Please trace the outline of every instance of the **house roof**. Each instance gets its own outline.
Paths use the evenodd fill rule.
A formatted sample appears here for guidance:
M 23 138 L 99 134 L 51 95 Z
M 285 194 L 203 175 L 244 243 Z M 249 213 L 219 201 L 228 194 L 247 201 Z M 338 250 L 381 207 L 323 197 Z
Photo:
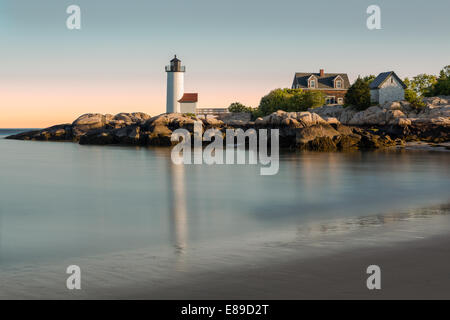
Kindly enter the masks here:
M 324 73 L 322 77 L 319 73 L 296 72 L 294 79 L 293 86 L 294 87 L 298 86 L 300 88 L 308 88 L 308 80 L 312 75 L 316 77 L 318 81 L 317 89 L 335 89 L 334 84 L 334 80 L 339 76 L 343 79 L 343 84 L 342 89 L 345 90 L 349 88 L 350 84 L 348 76 L 346 73 Z
M 399 83 L 401 84 L 404 89 L 406 89 L 406 85 L 403 82 L 396 74 L 394 71 L 390 71 L 381 73 L 370 83 L 369 88 L 372 89 L 376 89 L 381 88 L 381 86 L 391 75 L 396 78 Z
M 194 102 L 198 102 L 198 93 L 184 93 L 184 94 L 180 100 L 177 101 L 180 102 L 189 102 L 193 103 Z

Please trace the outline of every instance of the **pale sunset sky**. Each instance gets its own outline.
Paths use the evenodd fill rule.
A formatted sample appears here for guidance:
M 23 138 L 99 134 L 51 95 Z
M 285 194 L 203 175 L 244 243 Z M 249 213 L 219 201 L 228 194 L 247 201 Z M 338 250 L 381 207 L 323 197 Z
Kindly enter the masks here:
M 446 0 L 323 0 L 319 1 L 293 0 L 132 0 L 0 0 L 0 128 L 40 128 L 61 123 L 69 123 L 83 113 L 112 113 L 141 111 L 153 115 L 165 112 L 166 78 L 164 67 L 176 53 L 188 70 L 185 75 L 185 92 L 199 92 L 199 107 L 226 107 L 235 100 L 256 107 L 261 97 L 274 88 L 290 87 L 295 72 L 317 72 L 321 67 L 327 72 L 348 72 L 351 82 L 358 76 L 393 70 L 402 78 L 422 73 L 437 74 L 443 66 L 450 64 L 450 1 Z M 73 3 L 81 7 L 81 30 L 67 30 L 66 25 L 66 8 Z M 371 31 L 366 28 L 367 7 L 373 4 L 380 5 L 382 29 Z

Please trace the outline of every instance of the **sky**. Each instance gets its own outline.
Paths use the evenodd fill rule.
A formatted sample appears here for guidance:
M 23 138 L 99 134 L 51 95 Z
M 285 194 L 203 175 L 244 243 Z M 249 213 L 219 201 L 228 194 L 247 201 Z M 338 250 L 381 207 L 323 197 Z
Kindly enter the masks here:
M 291 86 L 295 72 L 317 72 L 322 68 L 327 72 L 347 72 L 352 82 L 358 76 L 393 70 L 402 78 L 424 73 L 437 74 L 443 66 L 450 64 L 450 0 L 323 0 L 319 1 L 291 0 L 77 0 L 0 0 L 0 128 L 40 128 L 61 123 L 70 123 L 80 115 L 86 113 L 144 112 L 153 115 L 165 112 L 166 86 L 166 75 L 164 67 L 176 53 L 187 70 L 185 76 L 185 92 L 199 92 L 199 107 L 225 107 L 236 101 L 255 107 L 263 96 L 273 89 Z M 373 3 L 381 7 L 381 30 L 370 30 L 366 27 L 367 7 Z M 81 30 L 70 30 L 66 27 L 67 7 L 74 4 L 81 8 Z

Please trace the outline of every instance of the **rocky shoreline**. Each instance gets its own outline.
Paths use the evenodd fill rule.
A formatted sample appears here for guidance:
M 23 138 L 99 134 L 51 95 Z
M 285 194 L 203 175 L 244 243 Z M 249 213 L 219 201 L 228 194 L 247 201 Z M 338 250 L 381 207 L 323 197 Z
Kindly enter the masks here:
M 374 106 L 359 112 L 350 107 L 334 106 L 326 106 L 303 112 L 293 112 L 277 111 L 268 116 L 251 121 L 249 113 L 232 113 L 219 116 L 198 116 L 183 114 L 163 114 L 153 117 L 144 113 L 121 113 L 116 115 L 90 114 L 83 114 L 71 124 L 63 124 L 36 131 L 31 131 L 7 137 L 7 139 L 49 141 L 71 141 L 86 145 L 113 145 L 168 146 L 175 144 L 171 140 L 171 133 L 180 127 L 193 133 L 195 122 L 201 123 L 203 130 L 215 128 L 226 134 L 226 129 L 280 129 L 280 147 L 295 150 L 336 151 L 356 149 L 376 149 L 397 146 L 404 146 L 406 142 L 419 141 L 434 143 L 450 142 L 450 97 L 437 97 L 428 99 L 426 107 L 418 112 L 405 101 L 396 102 L 380 106 Z

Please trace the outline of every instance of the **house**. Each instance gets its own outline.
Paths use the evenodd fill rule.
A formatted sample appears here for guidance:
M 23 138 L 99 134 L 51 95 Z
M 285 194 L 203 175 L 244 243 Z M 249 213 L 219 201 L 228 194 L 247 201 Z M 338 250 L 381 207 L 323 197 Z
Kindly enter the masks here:
M 369 86 L 370 90 L 371 102 L 382 104 L 389 102 L 404 100 L 404 91 L 406 88 L 406 86 L 401 79 L 397 76 L 395 72 L 391 71 L 381 73 L 373 80 Z
M 315 90 L 321 91 L 325 94 L 326 104 L 343 104 L 345 95 L 350 86 L 348 75 L 345 73 L 325 73 L 321 68 L 319 73 L 308 73 L 300 72 L 296 73 L 292 85 L 292 89 Z
M 197 107 L 198 97 L 198 93 L 184 93 L 182 97 L 178 102 L 180 103 L 180 112 L 183 113 L 196 113 Z

